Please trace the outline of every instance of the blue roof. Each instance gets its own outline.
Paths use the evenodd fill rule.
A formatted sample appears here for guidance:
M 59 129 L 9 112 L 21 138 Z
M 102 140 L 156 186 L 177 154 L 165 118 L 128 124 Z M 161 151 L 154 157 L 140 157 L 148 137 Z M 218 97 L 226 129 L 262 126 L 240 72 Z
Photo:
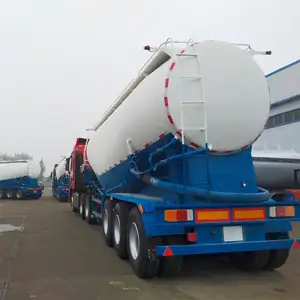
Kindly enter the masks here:
M 275 103 L 274 101 L 271 105 L 271 109 L 272 108 L 275 106 L 285 104 L 287 102 L 291 102 L 295 100 L 299 99 L 300 94 L 296 95 L 295 95 L 291 97 L 276 101 Z
M 299 63 L 300 63 L 300 59 L 298 60 L 293 62 L 287 65 L 276 70 L 272 72 L 265 76 L 267 77 L 271 76 L 281 71 L 290 67 Z

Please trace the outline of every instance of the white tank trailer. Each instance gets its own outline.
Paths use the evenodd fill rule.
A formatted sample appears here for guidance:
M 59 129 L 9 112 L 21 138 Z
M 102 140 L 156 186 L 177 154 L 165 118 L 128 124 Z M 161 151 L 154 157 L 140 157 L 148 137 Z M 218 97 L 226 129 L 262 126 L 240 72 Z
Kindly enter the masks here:
M 289 151 L 279 151 L 281 150 L 273 151 L 253 151 L 253 157 L 257 180 L 261 186 L 275 193 L 283 192 L 287 189 L 300 189 L 300 153 L 291 150 Z
M 205 41 L 180 49 L 173 47 L 161 47 L 142 69 L 136 79 L 134 79 L 114 103 L 95 127 L 95 131 L 88 144 L 87 155 L 89 162 L 102 183 L 111 187 L 118 183 L 113 178 L 101 177 L 116 166 L 122 163 L 131 153 L 145 149 L 168 134 L 176 135 L 184 144 L 194 148 L 201 148 L 207 145 L 211 148 L 211 154 L 218 155 L 224 155 L 236 152 L 249 147 L 261 134 L 268 118 L 270 109 L 270 96 L 267 82 L 264 74 L 253 58 L 253 51 L 246 51 L 243 46 L 217 41 Z
M 56 170 L 56 179 L 58 180 L 65 175 L 67 175 L 68 174 L 66 170 L 66 160 L 65 158 L 57 165 Z
M 39 199 L 42 195 L 43 186 L 39 184 L 38 179 L 41 169 L 39 162 L 34 160 L 20 160 L 18 161 L 10 161 L 0 162 L 0 199 L 6 198 L 11 199 L 15 198 L 20 200 L 29 198 L 34 199 Z
M 70 192 L 72 210 L 91 223 L 94 216 L 102 221 L 102 229 L 106 244 L 114 247 L 118 255 L 123 258 L 128 257 L 131 265 L 138 277 L 151 277 L 164 274 L 176 274 L 181 268 L 184 255 L 229 253 L 230 261 L 237 267 L 245 270 L 276 269 L 284 264 L 295 241 L 286 237 L 292 220 L 299 220 L 298 202 L 294 201 L 295 213 L 289 220 L 280 218 L 277 206 L 281 205 L 270 199 L 270 193 L 257 185 L 251 151 L 251 146 L 262 133 L 270 112 L 270 93 L 265 75 L 253 58 L 255 52 L 245 46 L 216 41 L 203 41 L 174 49 L 175 43 L 165 43 L 156 51 L 137 76 L 117 99 L 96 126 L 93 134 L 88 142 L 82 143 L 77 140 L 72 157 L 71 177 L 75 182 Z
M 55 164 L 53 172 L 51 173 L 52 181 L 52 193 L 53 197 L 60 201 L 65 200 L 67 200 L 69 189 L 69 175 L 66 169 L 66 158 L 64 158 L 57 164 Z
M 0 181 L 24 177 L 29 177 L 33 179 L 37 179 L 40 174 L 41 168 L 39 162 L 34 160 L 21 160 L 23 161 L 7 162 L 9 161 L 0 162 Z

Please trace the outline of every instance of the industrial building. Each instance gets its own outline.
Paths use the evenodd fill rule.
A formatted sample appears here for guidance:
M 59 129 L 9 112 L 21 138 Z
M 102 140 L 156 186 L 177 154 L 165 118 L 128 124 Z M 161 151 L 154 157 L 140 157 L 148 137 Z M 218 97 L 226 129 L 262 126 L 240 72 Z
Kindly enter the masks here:
M 254 152 L 264 150 L 286 152 L 296 152 L 300 154 L 300 60 L 298 60 L 271 73 L 266 76 L 269 84 L 271 96 L 271 111 L 269 120 L 263 133 L 254 145 L 253 148 Z
M 263 133 L 253 146 L 252 155 L 254 159 L 257 180 L 260 185 L 270 190 L 282 190 L 289 188 L 300 186 L 300 176 L 299 172 L 300 164 L 300 59 L 271 73 L 266 76 L 268 81 L 271 95 L 271 108 L 270 117 Z

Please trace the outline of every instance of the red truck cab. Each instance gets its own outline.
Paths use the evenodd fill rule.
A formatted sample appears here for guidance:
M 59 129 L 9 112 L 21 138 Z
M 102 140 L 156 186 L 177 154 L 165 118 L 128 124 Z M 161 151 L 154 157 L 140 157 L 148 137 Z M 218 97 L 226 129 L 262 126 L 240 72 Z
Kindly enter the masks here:
M 83 138 L 77 138 L 70 157 L 67 164 L 70 175 L 69 201 L 74 209 L 72 210 L 77 210 L 78 206 L 78 199 L 81 193 L 86 193 L 86 188 L 84 183 L 83 172 L 83 166 L 88 166 L 90 169 L 90 165 L 88 161 L 86 153 L 86 149 L 89 139 Z M 74 201 L 75 198 L 75 203 Z

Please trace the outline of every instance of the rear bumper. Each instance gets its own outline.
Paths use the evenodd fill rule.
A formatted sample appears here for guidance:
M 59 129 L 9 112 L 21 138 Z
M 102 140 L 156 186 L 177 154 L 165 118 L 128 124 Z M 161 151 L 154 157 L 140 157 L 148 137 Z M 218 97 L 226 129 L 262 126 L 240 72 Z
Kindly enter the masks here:
M 59 196 L 59 197 L 63 198 L 67 198 L 69 194 L 69 192 L 68 191 L 64 191 L 58 190 L 57 193 Z
M 206 244 L 178 245 L 160 246 L 156 246 L 156 255 L 161 256 L 175 256 L 207 254 L 217 254 L 235 252 L 251 251 L 268 250 L 285 249 L 300 248 L 300 239 L 287 239 L 285 240 L 271 240 L 267 241 L 245 242 L 232 242 L 228 243 Z
M 25 194 L 29 197 L 38 197 L 42 195 L 42 190 L 32 190 L 34 191 L 30 190 L 26 190 L 28 191 L 25 191 Z

